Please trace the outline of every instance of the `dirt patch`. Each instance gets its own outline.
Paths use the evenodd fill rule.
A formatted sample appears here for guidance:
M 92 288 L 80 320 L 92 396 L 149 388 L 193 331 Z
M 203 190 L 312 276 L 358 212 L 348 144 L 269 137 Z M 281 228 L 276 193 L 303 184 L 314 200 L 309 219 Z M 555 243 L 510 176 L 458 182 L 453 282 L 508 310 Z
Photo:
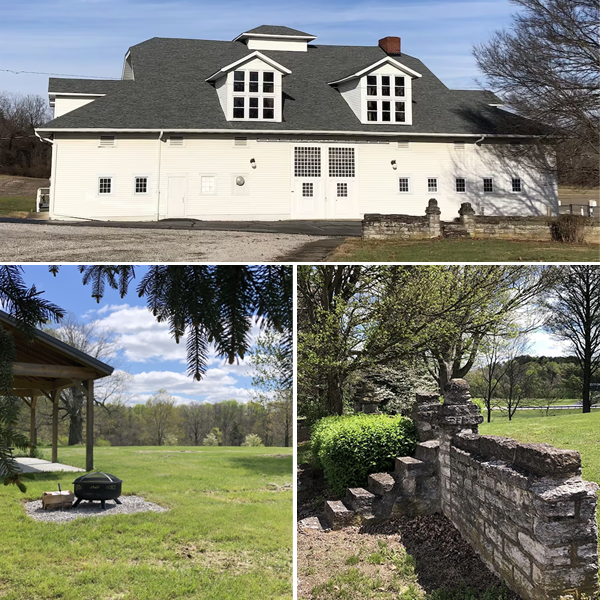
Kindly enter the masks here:
M 35 198 L 37 193 L 37 189 L 41 187 L 49 187 L 50 183 L 48 179 L 31 178 L 23 177 L 0 175 L 0 197 L 31 197 Z
M 184 562 L 188 562 L 196 566 L 206 568 L 217 573 L 226 573 L 237 575 L 249 572 L 256 568 L 255 560 L 250 552 L 244 551 L 228 552 L 215 550 L 210 544 L 196 543 L 189 542 L 181 545 L 176 552 Z
M 500 579 L 491 572 L 445 516 L 437 514 L 417 518 L 391 521 L 381 524 L 362 527 L 349 527 L 339 531 L 323 531 L 301 528 L 298 532 L 298 599 L 303 600 L 331 600 L 339 598 L 356 599 L 370 598 L 367 591 L 360 586 L 363 576 L 381 582 L 382 591 L 375 598 L 397 598 L 399 594 L 407 594 L 403 597 L 419 599 L 437 590 L 452 591 L 470 589 L 469 598 L 483 597 L 486 592 L 498 589 L 498 594 L 492 597 L 507 600 L 521 600 L 518 595 L 503 588 Z M 308 464 L 299 464 L 298 469 L 298 520 L 321 515 L 325 501 L 337 499 L 321 473 Z M 376 564 L 368 561 L 373 552 L 396 558 Z M 352 581 L 361 594 L 352 595 Z M 455 599 L 464 597 L 458 592 L 451 596 Z M 415 577 L 410 572 L 414 564 Z M 343 587 L 349 583 L 350 592 Z M 381 553 L 381 545 L 387 548 Z M 397 578 L 400 572 L 404 578 Z

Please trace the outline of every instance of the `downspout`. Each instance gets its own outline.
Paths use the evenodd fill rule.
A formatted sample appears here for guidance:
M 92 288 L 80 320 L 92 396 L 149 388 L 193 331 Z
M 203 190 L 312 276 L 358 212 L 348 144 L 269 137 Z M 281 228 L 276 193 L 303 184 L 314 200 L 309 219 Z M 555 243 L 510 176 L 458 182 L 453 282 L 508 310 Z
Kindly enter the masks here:
M 162 139 L 164 132 L 162 129 L 159 134 L 158 141 L 158 154 L 157 177 L 157 213 L 156 211 L 157 221 L 161 220 L 160 219 L 160 200 L 161 178 L 161 151 L 162 147 L 161 145 Z
M 38 132 L 34 130 L 35 135 L 43 142 L 51 143 L 52 149 L 51 166 L 50 189 L 49 216 L 51 218 L 54 209 L 55 201 L 56 179 L 56 172 L 57 154 L 58 148 L 53 139 L 47 138 L 43 138 Z
M 486 134 L 482 134 L 481 138 L 480 138 L 477 140 L 475 142 L 476 145 L 480 146 L 483 141 L 485 140 L 486 136 Z

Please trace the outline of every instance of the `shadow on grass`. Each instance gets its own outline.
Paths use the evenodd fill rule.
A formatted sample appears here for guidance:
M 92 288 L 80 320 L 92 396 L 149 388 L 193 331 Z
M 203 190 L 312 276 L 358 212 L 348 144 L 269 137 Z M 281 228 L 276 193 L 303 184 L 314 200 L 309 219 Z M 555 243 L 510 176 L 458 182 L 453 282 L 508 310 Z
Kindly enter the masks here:
M 231 464 L 259 474 L 263 474 L 267 476 L 271 476 L 292 477 L 293 472 L 292 455 L 274 455 L 272 456 L 255 456 L 249 457 L 245 456 L 233 457 L 228 457 L 228 460 Z

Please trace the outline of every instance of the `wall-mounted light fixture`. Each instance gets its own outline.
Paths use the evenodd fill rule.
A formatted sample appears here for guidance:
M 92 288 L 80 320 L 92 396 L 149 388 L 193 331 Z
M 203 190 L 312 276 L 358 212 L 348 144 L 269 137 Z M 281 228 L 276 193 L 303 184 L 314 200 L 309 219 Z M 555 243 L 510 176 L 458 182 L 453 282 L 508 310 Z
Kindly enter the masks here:
M 251 158 L 250 161 L 251 167 L 254 169 L 256 169 L 256 162 L 254 158 Z
M 391 163 L 393 169 L 396 170 L 397 168 L 397 164 L 396 160 L 392 160 Z

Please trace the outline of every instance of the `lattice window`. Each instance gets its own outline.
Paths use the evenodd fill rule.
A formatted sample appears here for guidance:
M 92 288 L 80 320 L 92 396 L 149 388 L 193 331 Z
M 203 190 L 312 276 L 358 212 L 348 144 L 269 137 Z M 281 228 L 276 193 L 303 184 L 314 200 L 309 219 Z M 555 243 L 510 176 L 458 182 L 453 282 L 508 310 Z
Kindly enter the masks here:
M 214 195 L 216 191 L 216 180 L 215 176 L 201 176 L 201 195 Z
M 337 197 L 348 197 L 348 184 L 346 183 L 337 183 Z
M 437 193 L 438 191 L 438 179 L 436 178 L 428 178 L 428 192 L 431 193 Z
M 355 177 L 355 153 L 354 148 L 329 148 L 329 176 L 337 178 L 342 177 Z
M 522 180 L 519 178 L 512 178 L 512 191 L 515 192 L 522 192 Z
M 99 177 L 99 194 L 111 194 L 112 192 L 112 178 L 105 177 L 101 177 L 100 179 Z
M 463 178 L 456 178 L 455 181 L 455 188 L 456 192 L 462 193 L 466 192 L 466 180 Z
M 305 197 L 313 197 L 314 195 L 314 184 L 311 182 L 303 182 L 302 185 L 302 196 Z
M 494 191 L 493 186 L 493 179 L 491 178 L 483 178 L 483 189 L 484 193 L 491 193 Z
M 148 191 L 148 178 L 146 177 L 135 177 L 135 193 L 138 194 L 146 194 Z
M 409 178 L 404 177 L 400 177 L 398 181 L 398 189 L 400 193 L 409 193 L 410 191 L 410 182 Z
M 321 151 L 320 147 L 294 147 L 294 171 L 295 177 L 321 177 Z

